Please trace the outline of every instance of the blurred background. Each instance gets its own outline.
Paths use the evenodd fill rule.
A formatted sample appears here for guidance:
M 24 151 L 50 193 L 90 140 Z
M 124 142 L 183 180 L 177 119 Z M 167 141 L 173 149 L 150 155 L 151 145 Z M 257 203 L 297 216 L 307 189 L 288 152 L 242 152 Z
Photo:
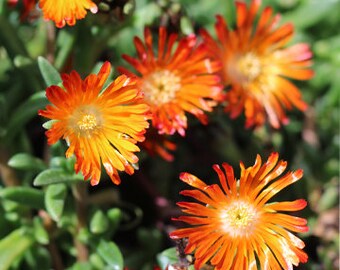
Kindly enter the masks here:
M 243 161 L 246 166 L 252 166 L 257 153 L 265 159 L 273 151 L 280 152 L 280 158 L 288 161 L 290 170 L 304 169 L 304 179 L 279 193 L 275 200 L 292 200 L 304 197 L 308 202 L 307 208 L 297 215 L 307 218 L 310 230 L 300 236 L 306 244 L 309 262 L 296 269 L 325 270 L 339 269 L 339 159 L 340 31 L 340 0 L 263 0 L 263 6 L 269 5 L 282 15 L 282 22 L 293 22 L 296 32 L 291 44 L 303 41 L 310 44 L 313 54 L 315 77 L 309 81 L 296 82 L 308 107 L 304 113 L 294 110 L 288 113 L 291 123 L 277 130 L 267 126 L 256 129 L 245 129 L 243 116 L 232 121 L 219 107 L 209 115 L 209 125 L 203 125 L 191 116 L 185 138 L 177 135 L 167 138 L 177 146 L 177 150 L 169 151 L 173 156 L 173 161 L 167 161 L 156 155 L 151 155 L 144 151 L 140 152 L 139 170 L 132 176 L 121 174 L 122 182 L 119 186 L 114 186 L 104 173 L 100 184 L 91 188 L 89 183 L 79 182 L 79 177 L 72 175 L 72 160 L 65 160 L 64 153 L 66 148 L 64 141 L 52 147 L 46 145 L 43 124 L 45 120 L 37 115 L 38 109 L 44 108 L 48 102 L 44 96 L 44 90 L 48 85 L 55 69 L 59 72 L 69 72 L 74 69 L 84 77 L 90 73 L 98 71 L 99 63 L 109 60 L 114 68 L 127 65 L 121 58 L 122 54 L 135 55 L 135 49 L 132 41 L 134 36 L 143 37 L 143 29 L 147 25 L 157 34 L 159 25 L 166 26 L 169 31 L 178 32 L 182 35 L 197 33 L 200 28 L 205 28 L 214 36 L 215 14 L 222 14 L 232 27 L 235 20 L 235 6 L 233 0 L 135 0 L 111 0 L 97 1 L 99 9 L 98 14 L 89 14 L 74 26 L 56 29 L 53 23 L 44 21 L 38 8 L 23 16 L 24 2 L 8 5 L 12 1 L 0 0 L 0 240 L 0 269 L 121 269 L 122 265 L 129 269 L 146 270 L 158 265 L 163 268 L 166 263 L 177 261 L 175 243 L 167 235 L 179 225 L 170 220 L 181 213 L 174 203 L 185 199 L 177 193 L 188 187 L 178 180 L 180 172 L 189 172 L 210 183 L 218 181 L 211 165 L 226 162 L 232 165 L 239 177 L 239 162 Z M 75 240 L 75 231 L 77 227 L 77 196 L 74 185 L 81 185 L 87 189 L 86 205 L 87 217 Z M 41 183 L 37 177 L 45 171 L 56 168 L 64 173 L 63 183 L 49 181 L 58 188 L 51 190 L 50 186 Z M 89 262 L 83 262 L 76 255 L 77 240 L 89 246 Z M 45 64 L 52 75 L 41 74 Z M 107 246 L 114 248 L 106 255 Z M 114 70 L 113 78 L 119 73 Z

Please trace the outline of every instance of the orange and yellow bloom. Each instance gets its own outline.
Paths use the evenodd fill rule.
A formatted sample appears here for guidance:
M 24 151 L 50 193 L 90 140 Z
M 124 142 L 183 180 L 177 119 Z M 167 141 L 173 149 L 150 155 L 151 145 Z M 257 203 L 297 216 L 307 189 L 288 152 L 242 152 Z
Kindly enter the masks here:
M 177 132 L 184 137 L 187 126 L 187 121 L 186 112 L 191 113 L 203 123 L 207 123 L 207 117 L 205 112 L 210 112 L 217 103 L 222 89 L 219 76 L 215 74 L 221 66 L 218 63 L 207 58 L 207 53 L 203 44 L 197 46 L 197 38 L 193 35 L 178 39 L 178 34 L 173 33 L 169 35 L 164 27 L 159 27 L 158 50 L 157 55 L 154 54 L 153 44 L 153 40 L 150 29 L 146 28 L 144 34 L 145 44 L 137 37 L 133 40 L 138 54 L 138 59 L 123 54 L 123 58 L 135 68 L 138 74 L 136 75 L 121 66 L 120 71 L 131 76 L 137 76 L 139 86 L 145 94 L 145 100 L 150 106 L 152 114 L 152 125 L 157 129 L 160 134 L 167 134 L 171 135 Z M 178 41 L 177 48 L 175 44 Z
M 306 201 L 302 199 L 280 202 L 268 202 L 271 198 L 284 188 L 299 180 L 304 173 L 301 169 L 281 175 L 287 167 L 287 162 L 280 160 L 277 153 L 273 153 L 263 165 L 260 156 L 257 156 L 255 164 L 247 168 L 241 163 L 241 176 L 239 180 L 235 179 L 233 168 L 225 162 L 222 166 L 223 170 L 217 165 L 212 166 L 220 179 L 220 185 L 216 184 L 208 185 L 194 175 L 187 173 L 182 173 L 180 179 L 196 189 L 193 190 L 185 190 L 180 193 L 195 199 L 199 202 L 182 202 L 178 203 L 184 213 L 189 214 L 175 219 L 191 225 L 193 227 L 178 229 L 169 235 L 174 239 L 188 238 L 188 244 L 185 250 L 186 254 L 194 252 L 195 258 L 195 269 L 199 269 L 203 265 L 208 262 L 218 270 L 241 269 L 258 269 L 257 263 L 263 269 L 293 269 L 293 265 L 297 266 L 301 262 L 306 262 L 308 258 L 307 254 L 303 251 L 304 242 L 290 232 L 304 232 L 308 230 L 307 223 L 305 219 L 280 212 L 286 212 L 302 210 L 306 205 Z
M 221 74 L 225 85 L 231 87 L 226 96 L 226 105 L 225 110 L 229 113 L 231 118 L 237 118 L 244 110 L 246 121 L 246 127 L 262 126 L 268 119 L 271 126 L 277 128 L 289 121 L 284 110 L 290 110 L 294 107 L 303 111 L 307 106 L 302 100 L 300 90 L 291 82 L 287 78 L 302 80 L 310 79 L 314 72 L 310 69 L 312 54 L 308 45 L 304 43 L 299 43 L 286 48 L 285 47 L 292 37 L 294 32 L 293 24 L 287 23 L 278 27 L 280 15 L 273 15 L 272 7 L 265 7 L 257 22 L 256 16 L 261 4 L 261 0 L 252 0 L 250 6 L 242 2 L 236 2 L 236 14 L 237 18 L 235 30 L 231 30 L 221 16 L 217 16 L 215 27 L 218 41 L 214 40 L 207 31 L 202 29 L 201 33 L 212 56 L 222 61 L 223 67 Z
M 103 86 L 110 74 L 111 66 L 109 62 L 105 62 L 97 75 L 92 73 L 83 81 L 77 72 L 73 71 L 69 74 L 62 74 L 63 87 L 51 86 L 46 89 L 46 96 L 53 105 L 47 105 L 46 109 L 39 111 L 39 114 L 50 119 L 55 120 L 52 126 L 46 133 L 49 144 L 55 144 L 62 136 L 67 142 L 69 147 L 66 153 L 66 157 L 76 154 L 75 172 L 81 171 L 85 179 L 91 179 L 91 185 L 99 184 L 102 163 L 107 173 L 115 184 L 121 183 L 118 171 L 124 171 L 130 174 L 135 173 L 132 165 L 139 161 L 134 152 L 140 151 L 136 143 L 144 140 L 145 130 L 148 126 L 148 115 L 149 107 L 141 101 L 143 97 L 134 79 L 121 75 L 102 92 Z
M 98 9 L 97 5 L 91 0 L 40 0 L 39 6 L 42 10 L 44 17 L 44 19 L 48 20 L 52 20 L 55 22 L 56 26 L 60 28 L 63 27 L 67 24 L 73 26 L 76 22 L 76 20 L 83 19 L 86 15 L 88 9 L 93 13 L 97 13 Z
M 151 156 L 158 156 L 169 162 L 171 162 L 174 160 L 173 151 L 175 151 L 177 147 L 177 145 L 169 139 L 167 135 L 161 134 L 159 134 L 157 130 L 153 128 L 149 128 L 147 132 L 145 140 L 140 144 L 141 148 L 147 152 Z

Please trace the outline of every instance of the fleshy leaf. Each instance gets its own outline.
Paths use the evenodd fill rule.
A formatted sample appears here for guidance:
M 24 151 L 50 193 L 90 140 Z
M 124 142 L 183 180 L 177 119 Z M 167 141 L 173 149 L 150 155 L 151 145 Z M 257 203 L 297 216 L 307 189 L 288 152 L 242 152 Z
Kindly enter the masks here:
M 39 56 L 38 59 L 38 65 L 43 78 L 47 86 L 56 85 L 57 85 L 62 82 L 59 72 L 50 64 L 48 60 L 43 57 Z
M 158 254 L 156 258 L 157 258 L 157 262 L 159 266 L 160 266 L 162 270 L 165 270 L 168 265 L 174 264 L 179 262 L 178 257 L 176 252 L 176 248 L 171 248 L 167 249 Z
M 328 14 L 333 10 L 339 7 L 335 6 L 338 5 L 337 1 L 318 1 L 308 0 L 304 4 L 299 6 L 299 8 L 295 9 L 288 13 L 288 11 L 283 18 L 283 22 L 294 22 L 295 28 L 303 29 L 315 25 L 325 18 L 326 14 Z M 303 15 L 308 14 L 308 17 Z
M 107 216 L 110 222 L 110 228 L 112 231 L 114 233 L 118 227 L 122 218 L 122 211 L 118 208 L 111 208 L 113 209 L 109 209 L 107 213 Z
M 40 171 L 46 169 L 46 165 L 45 164 L 41 159 L 34 157 L 29 154 L 25 153 L 20 153 L 15 155 L 8 161 L 8 165 L 13 168 L 22 170 L 31 171 Z
M 104 211 L 99 210 L 97 211 L 96 211 L 92 218 L 90 222 L 90 231 L 94 234 L 101 234 L 107 231 L 109 226 L 109 222 L 108 219 L 103 212 Z
M 44 195 L 43 191 L 29 187 L 24 187 L 20 186 L 22 187 L 5 187 L 7 188 L 1 190 L 0 193 L 0 197 L 4 199 L 16 202 L 25 206 L 30 207 L 37 209 L 44 209 Z
M 123 262 L 123 257 L 119 249 L 115 243 L 103 240 L 101 240 L 99 244 L 97 249 L 98 253 L 108 265 L 112 270 L 123 270 L 124 263 Z
M 82 175 L 76 174 L 71 174 L 67 173 L 63 170 L 58 168 L 54 169 L 49 169 L 45 170 L 38 175 L 37 176 L 34 180 L 33 185 L 36 186 L 48 185 L 52 184 L 63 183 L 73 181 L 71 182 L 78 181 L 82 181 L 83 179 Z
M 36 93 L 31 96 L 24 102 L 12 113 L 10 118 L 8 122 L 7 133 L 8 138 L 6 139 L 9 141 L 14 138 L 17 133 L 23 130 L 23 128 L 32 118 L 36 116 L 39 109 L 43 109 L 48 103 L 48 101 L 45 95 L 45 91 L 41 91 Z
M 33 238 L 24 228 L 20 228 L 12 232 L 5 237 L 1 239 L 0 244 L 0 265 L 2 270 L 7 270 L 12 266 L 14 261 L 16 261 L 24 255 L 24 254 L 31 246 L 34 243 Z
M 66 61 L 69 55 L 73 48 L 76 39 L 75 35 L 72 35 L 69 31 L 65 31 L 61 30 L 58 35 L 57 38 L 57 44 L 59 49 L 57 55 L 56 54 L 54 65 L 58 68 L 62 68 Z
M 65 184 L 60 183 L 58 184 L 49 185 L 46 190 L 45 199 L 45 206 L 52 219 L 56 221 L 59 221 L 64 209 L 65 200 L 67 191 L 67 188 Z
M 34 234 L 34 236 L 38 243 L 42 244 L 43 245 L 47 245 L 49 242 L 49 237 L 47 232 L 43 226 L 42 223 L 41 219 L 39 217 L 35 217 L 33 220 Z

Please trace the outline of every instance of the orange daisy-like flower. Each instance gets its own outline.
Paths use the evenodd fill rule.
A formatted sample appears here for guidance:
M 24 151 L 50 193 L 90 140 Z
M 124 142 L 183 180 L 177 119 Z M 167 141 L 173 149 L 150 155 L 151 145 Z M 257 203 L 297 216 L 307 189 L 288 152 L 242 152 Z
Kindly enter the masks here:
M 287 162 L 278 159 L 278 153 L 272 153 L 264 165 L 258 155 L 254 166 L 247 168 L 241 163 L 241 176 L 238 182 L 235 178 L 232 166 L 225 163 L 222 166 L 225 172 L 217 165 L 212 166 L 219 177 L 221 186 L 216 184 L 208 185 L 195 176 L 188 173 L 182 173 L 180 179 L 197 190 L 185 190 L 180 193 L 193 198 L 202 203 L 188 202 L 182 202 L 178 203 L 184 213 L 190 214 L 186 216 L 182 216 L 176 219 L 194 226 L 190 228 L 178 229 L 169 235 L 174 239 L 188 238 L 188 244 L 185 250 L 186 253 L 195 252 L 195 269 L 200 269 L 201 266 L 209 261 L 217 270 L 240 269 L 257 269 L 258 262 L 261 269 L 292 269 L 301 262 L 306 262 L 308 257 L 302 249 L 305 243 L 290 232 L 304 232 L 308 230 L 307 223 L 305 219 L 281 213 L 281 211 L 295 211 L 303 209 L 306 205 L 306 201 L 302 199 L 291 201 L 267 203 L 270 199 L 285 187 L 299 180 L 303 174 L 302 170 L 287 173 L 283 176 L 279 177 L 287 167 Z
M 76 157 L 75 172 L 81 171 L 86 179 L 91 179 L 91 185 L 99 184 L 102 163 L 107 173 L 115 184 L 119 184 L 120 180 L 117 170 L 133 174 L 134 170 L 132 164 L 138 162 L 138 158 L 133 152 L 139 151 L 136 142 L 144 140 L 145 129 L 148 125 L 147 116 L 149 108 L 146 104 L 140 103 L 143 98 L 135 80 L 121 75 L 102 92 L 102 88 L 110 73 L 111 67 L 110 63 L 105 62 L 98 74 L 91 74 L 83 81 L 77 72 L 73 71 L 69 74 L 62 75 L 64 89 L 58 86 L 51 86 L 46 89 L 46 96 L 53 105 L 48 105 L 45 110 L 40 110 L 39 114 L 55 121 L 52 126 L 46 133 L 49 144 L 55 144 L 62 136 L 67 142 L 69 146 L 65 157 L 69 157 L 74 153 Z
M 312 54 L 307 44 L 300 43 L 284 49 L 284 47 L 292 37 L 294 32 L 293 25 L 289 23 L 277 27 L 280 18 L 279 14 L 273 16 L 273 11 L 271 7 L 265 7 L 258 21 L 254 22 L 261 3 L 261 0 L 252 0 L 249 9 L 244 2 L 236 2 L 237 16 L 237 25 L 234 31 L 230 31 L 225 21 L 221 16 L 217 16 L 217 21 L 215 26 L 218 43 L 203 29 L 201 33 L 212 55 L 221 60 L 223 65 L 222 75 L 225 85 L 232 85 L 226 96 L 226 110 L 232 118 L 239 116 L 244 109 L 247 127 L 262 126 L 269 117 L 269 123 L 275 128 L 279 128 L 281 124 L 289 123 L 285 113 L 285 109 L 290 110 L 294 106 L 300 110 L 306 110 L 306 105 L 302 100 L 298 88 L 285 78 L 304 80 L 310 79 L 313 75 L 313 71 L 307 68 L 311 66 Z
M 178 38 L 177 34 L 173 33 L 169 35 L 164 27 L 159 27 L 158 54 L 156 57 L 153 51 L 153 40 L 150 29 L 146 28 L 144 32 L 145 44 L 136 36 L 134 42 L 138 55 L 138 60 L 126 55 L 122 57 L 133 66 L 138 71 L 139 85 L 144 93 L 146 102 L 150 105 L 152 114 L 152 124 L 157 129 L 160 134 L 173 134 L 177 132 L 184 137 L 187 126 L 187 118 L 184 112 L 189 112 L 195 116 L 203 123 L 207 123 L 207 118 L 205 111 L 212 112 L 212 107 L 216 105 L 216 101 L 219 97 L 222 89 L 219 76 L 214 74 L 221 67 L 218 63 L 207 58 L 206 51 L 203 44 L 197 46 L 196 37 L 192 35 L 180 39 L 176 49 L 173 49 Z M 131 76 L 135 74 L 120 66 L 120 71 Z
M 150 156 L 159 156 L 163 158 L 165 160 L 169 162 L 173 161 L 174 159 L 172 152 L 176 150 L 177 147 L 175 143 L 171 141 L 166 137 L 168 135 L 159 134 L 156 129 L 152 128 L 151 128 L 147 131 L 146 135 L 146 139 L 140 144 L 141 148 L 147 151 Z
M 86 15 L 88 9 L 93 13 L 95 13 L 99 10 L 96 4 L 90 0 L 40 0 L 39 5 L 43 12 L 44 18 L 48 20 L 52 20 L 55 22 L 56 26 L 60 28 L 65 26 L 66 23 L 71 26 L 75 25 L 76 20 L 83 19 Z

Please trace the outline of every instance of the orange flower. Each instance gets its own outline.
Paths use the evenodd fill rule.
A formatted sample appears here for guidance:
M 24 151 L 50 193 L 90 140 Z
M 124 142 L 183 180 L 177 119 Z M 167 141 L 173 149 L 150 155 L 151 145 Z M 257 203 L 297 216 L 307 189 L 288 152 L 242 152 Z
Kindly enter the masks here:
M 156 57 L 153 51 L 153 40 L 151 34 L 150 29 L 146 28 L 144 32 L 145 44 L 137 37 L 133 40 L 138 54 L 138 60 L 126 55 L 122 57 L 133 66 L 139 74 L 139 85 L 144 93 L 146 102 L 150 105 L 152 114 L 152 124 L 157 129 L 160 134 L 169 134 L 171 135 L 177 132 L 184 137 L 187 126 L 187 118 L 184 112 L 189 112 L 195 116 L 203 123 L 207 123 L 207 118 L 205 111 L 212 112 L 212 107 L 216 105 L 216 101 L 219 97 L 222 87 L 219 82 L 220 78 L 214 74 L 220 68 L 218 63 L 207 58 L 205 48 L 202 44 L 197 47 L 196 37 L 192 35 L 180 39 L 176 49 L 174 48 L 178 35 L 173 33 L 168 36 L 165 27 L 159 27 L 158 54 Z M 131 76 L 135 74 L 120 66 L 120 71 Z
M 85 10 L 89 9 L 93 13 L 97 13 L 98 9 L 96 4 L 90 0 L 40 0 L 39 5 L 43 12 L 45 19 L 54 21 L 58 28 L 64 27 L 66 23 L 71 26 L 75 25 L 76 20 L 83 19 L 88 11 Z
M 111 67 L 110 63 L 105 62 L 97 75 L 91 74 L 83 81 L 77 72 L 73 71 L 69 74 L 62 75 L 64 89 L 58 86 L 51 86 L 46 89 L 46 96 L 53 105 L 48 105 L 45 110 L 40 110 L 39 114 L 55 121 L 52 126 L 46 133 L 49 144 L 55 144 L 62 136 L 67 142 L 69 147 L 66 153 L 66 157 L 70 157 L 74 153 L 76 157 L 75 169 L 78 174 L 80 170 L 86 179 L 91 178 L 91 184 L 95 185 L 99 183 L 101 172 L 101 162 L 114 183 L 119 184 L 120 180 L 117 170 L 133 174 L 134 170 L 132 164 L 138 162 L 138 158 L 133 152 L 140 151 L 135 142 L 143 141 L 145 130 L 148 126 L 147 118 L 148 106 L 140 102 L 143 98 L 136 86 L 135 80 L 121 75 L 102 92 L 102 88 L 110 73 Z
M 258 21 L 255 22 L 257 13 L 261 4 L 261 0 L 252 0 L 248 10 L 246 3 L 236 2 L 237 16 L 237 25 L 234 31 L 230 31 L 225 21 L 221 16 L 217 16 L 217 21 L 215 26 L 218 43 L 203 29 L 201 33 L 212 55 L 223 62 L 222 76 L 226 85 L 232 85 L 226 96 L 226 110 L 232 118 L 236 118 L 244 109 L 246 120 L 246 127 L 261 126 L 269 117 L 269 123 L 275 128 L 279 128 L 281 124 L 289 123 L 285 113 L 285 109 L 291 110 L 293 105 L 300 110 L 306 110 L 306 105 L 301 99 L 301 95 L 298 88 L 285 78 L 303 80 L 310 79 L 313 75 L 313 71 L 307 68 L 311 66 L 312 54 L 307 44 L 300 43 L 284 49 L 284 47 L 291 39 L 294 32 L 293 25 L 289 23 L 277 27 L 280 18 L 279 14 L 274 17 L 272 7 L 265 7 Z
M 150 156 L 154 156 L 157 155 L 161 157 L 165 160 L 169 162 L 173 161 L 174 159 L 172 152 L 176 150 L 177 147 L 175 143 L 171 141 L 167 138 L 167 135 L 161 134 L 158 133 L 156 129 L 152 128 L 151 128 L 147 131 L 146 135 L 146 139 L 140 144 L 141 148 L 147 151 Z
M 225 172 L 217 165 L 212 166 L 218 175 L 222 188 L 218 184 L 207 185 L 201 180 L 188 173 L 182 173 L 180 179 L 197 190 L 185 190 L 180 193 L 195 199 L 202 203 L 188 202 L 177 203 L 188 216 L 182 216 L 176 219 L 194 226 L 190 228 L 178 229 L 170 234 L 172 239 L 188 238 L 188 244 L 185 250 L 186 253 L 195 252 L 195 269 L 199 269 L 204 264 L 209 261 L 217 270 L 240 269 L 257 269 L 257 261 L 262 269 L 293 269 L 292 265 L 296 266 L 301 262 L 307 262 L 308 256 L 302 250 L 304 242 L 290 232 L 306 232 L 308 229 L 306 220 L 301 218 L 281 213 L 281 211 L 295 211 L 303 209 L 306 205 L 306 201 L 302 199 L 291 201 L 267 203 L 270 199 L 285 187 L 299 180 L 303 174 L 302 170 L 287 173 L 283 176 L 279 177 L 287 167 L 286 161 L 278 161 L 278 153 L 272 153 L 264 165 L 258 155 L 254 166 L 247 168 L 241 163 L 241 176 L 239 182 L 235 179 L 232 167 L 224 162 L 222 166 Z

